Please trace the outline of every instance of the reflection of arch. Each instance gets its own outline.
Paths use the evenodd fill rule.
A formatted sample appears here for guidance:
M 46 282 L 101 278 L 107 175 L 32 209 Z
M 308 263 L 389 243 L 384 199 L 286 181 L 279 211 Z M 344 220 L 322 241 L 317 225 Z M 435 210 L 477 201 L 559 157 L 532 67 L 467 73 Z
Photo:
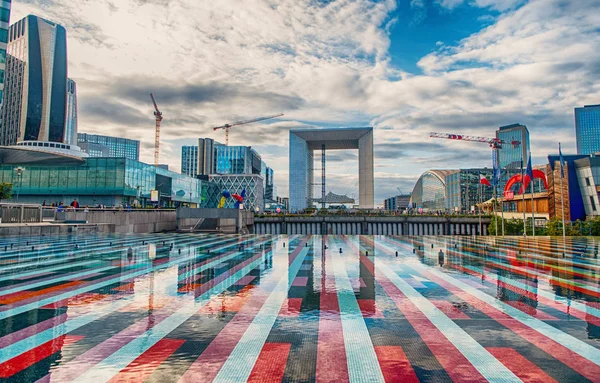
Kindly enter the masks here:
M 523 194 L 529 185 L 531 181 L 529 175 L 526 175 L 522 178 L 520 174 L 517 174 L 509 179 L 506 185 L 504 190 L 504 194 L 508 193 L 515 184 L 521 183 L 521 187 L 518 194 Z M 546 176 L 543 171 L 538 169 L 533 169 L 533 175 L 534 179 L 542 179 L 544 186 L 547 191 L 548 185 Z

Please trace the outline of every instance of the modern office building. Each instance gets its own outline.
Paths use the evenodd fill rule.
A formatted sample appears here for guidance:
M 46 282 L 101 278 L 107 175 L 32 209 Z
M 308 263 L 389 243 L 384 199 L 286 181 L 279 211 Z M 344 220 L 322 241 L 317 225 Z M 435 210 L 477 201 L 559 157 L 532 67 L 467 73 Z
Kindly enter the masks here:
M 65 128 L 65 143 L 71 145 L 77 145 L 78 139 L 78 116 L 77 93 L 76 83 L 71 79 L 67 79 L 67 108 Z
M 493 188 L 485 185 L 480 184 L 482 176 L 490 180 L 492 179 L 492 169 L 475 169 L 462 169 L 456 172 L 449 174 L 445 177 L 446 189 L 446 193 L 445 206 L 446 210 L 459 213 L 463 213 L 477 210 L 476 208 L 477 204 L 487 201 L 493 197 Z
M 398 195 L 388 198 L 384 200 L 384 210 L 389 211 L 403 211 L 409 208 L 410 205 L 411 195 Z
M 579 178 L 584 177 L 585 171 L 580 175 L 578 174 L 576 161 L 589 158 L 587 155 L 569 155 L 565 154 L 563 157 L 565 162 L 564 177 L 561 182 L 560 160 L 559 155 L 549 155 L 547 168 L 546 172 L 549 186 L 548 193 L 548 208 L 550 218 L 562 218 L 563 204 L 564 199 L 564 205 L 565 221 L 585 220 L 586 212 Z
M 590 155 L 600 152 L 600 105 L 588 105 L 581 108 L 575 108 L 575 126 L 577 146 L 577 154 L 584 155 Z
M 6 74 L 6 59 L 7 55 L 8 33 L 10 21 L 11 3 L 10 1 L 2 1 L 0 4 L 0 109 L 3 102 L 4 85 Z M 0 123 L 1 126 L 1 120 Z
M 373 150 L 373 127 L 365 128 L 302 129 L 290 130 L 289 153 L 289 174 L 290 212 L 298 212 L 312 206 L 314 201 L 313 195 L 314 177 L 314 151 L 321 151 L 324 157 L 326 150 L 347 150 L 358 149 L 359 153 L 359 207 L 369 209 L 374 208 L 374 173 Z
M 67 38 L 65 28 L 53 22 L 30 15 L 10 26 L 6 65 L 6 80 L 4 92 L 5 101 L 2 110 L 2 128 L 0 132 L 0 145 L 13 145 L 21 141 L 35 141 L 68 143 L 73 136 L 68 136 L 67 125 L 68 116 L 67 93 L 68 86 L 67 75 Z
M 220 144 L 214 144 L 214 168 L 213 174 L 261 174 L 261 157 L 255 150 L 247 146 L 228 146 Z
M 181 173 L 189 176 L 194 177 L 198 174 L 198 152 L 199 146 L 183 146 L 181 156 Z
M 530 145 L 529 132 L 526 126 L 519 123 L 500 127 L 496 132 L 496 138 L 497 138 L 505 142 L 502 146 L 498 153 L 500 166 L 504 169 L 520 169 L 522 165 L 526 167 L 530 149 Z
M 202 176 L 207 176 L 214 173 L 215 155 L 215 140 L 208 138 L 198 138 L 198 145 L 196 162 L 195 166 L 197 170 L 197 175 Z M 216 145 L 220 145 L 217 141 Z M 190 161 L 194 161 L 191 158 Z
M 459 172 L 459 170 L 429 170 L 422 174 L 416 183 L 411 196 L 411 207 L 415 209 L 419 212 L 428 212 L 445 211 L 447 206 L 446 201 L 446 178 L 450 175 Z
M 161 206 L 172 207 L 187 205 L 216 208 L 220 192 L 216 184 L 180 174 L 126 158 L 89 158 L 83 161 L 72 161 L 59 164 L 50 164 L 45 160 L 23 166 L 18 164 L 4 165 L 0 168 L 0 181 L 14 184 L 13 200 L 17 195 L 20 203 L 41 203 L 45 200 L 47 204 L 63 202 L 67 205 L 76 197 L 81 205 L 97 206 L 99 204 L 110 206 L 118 206 L 122 204 L 137 206 L 148 206 L 157 203 Z M 158 190 L 159 202 L 151 202 L 151 190 Z M 24 168 L 20 173 L 14 170 L 19 167 Z
M 264 211 L 265 205 L 264 197 L 263 180 L 259 174 L 226 174 L 224 175 L 210 175 L 209 180 L 218 186 L 219 194 L 226 190 L 230 193 L 240 195 L 245 188 L 246 191 L 246 197 L 244 203 L 244 209 L 259 212 Z M 233 198 L 229 198 L 226 202 L 225 208 L 234 208 L 235 202 Z
M 268 167 L 264 161 L 261 161 L 261 175 L 263 178 L 263 183 L 265 195 L 264 194 L 265 203 L 270 203 L 276 201 L 276 189 L 274 185 L 274 172 L 272 168 Z
M 579 186 L 581 193 L 586 216 L 600 216 L 600 157 L 595 155 L 589 157 L 580 159 L 574 161 L 576 168 L 576 172 Z
M 125 158 L 137 161 L 139 161 L 140 145 L 140 141 L 118 137 L 100 135 L 84 133 L 78 133 L 77 138 L 78 146 L 91 157 L 106 157 Z

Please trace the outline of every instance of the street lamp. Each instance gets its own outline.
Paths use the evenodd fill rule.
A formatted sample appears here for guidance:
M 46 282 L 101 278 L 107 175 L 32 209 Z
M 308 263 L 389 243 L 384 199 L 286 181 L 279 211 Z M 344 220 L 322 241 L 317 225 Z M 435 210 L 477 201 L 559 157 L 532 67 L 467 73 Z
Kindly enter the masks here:
M 16 202 L 18 203 L 19 201 L 19 196 L 20 190 L 22 186 L 22 176 L 25 169 L 21 167 L 17 167 L 15 170 L 17 174 L 18 178 L 18 183 L 19 187 L 17 190 Z

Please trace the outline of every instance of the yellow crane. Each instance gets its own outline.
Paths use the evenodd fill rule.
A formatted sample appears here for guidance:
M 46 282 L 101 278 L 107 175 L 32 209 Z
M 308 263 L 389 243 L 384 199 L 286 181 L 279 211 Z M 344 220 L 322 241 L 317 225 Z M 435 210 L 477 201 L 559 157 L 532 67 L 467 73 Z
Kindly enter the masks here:
M 156 167 L 159 163 L 160 145 L 160 129 L 161 121 L 163 120 L 162 113 L 158 108 L 157 104 L 154 97 L 152 93 L 149 94 L 151 98 L 155 109 L 154 114 L 156 123 L 155 132 L 155 144 L 154 161 Z

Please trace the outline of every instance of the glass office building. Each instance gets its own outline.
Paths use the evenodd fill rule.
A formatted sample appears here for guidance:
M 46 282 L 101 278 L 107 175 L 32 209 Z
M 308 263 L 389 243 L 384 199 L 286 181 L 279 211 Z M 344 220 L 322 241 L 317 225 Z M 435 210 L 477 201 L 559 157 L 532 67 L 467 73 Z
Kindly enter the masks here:
M 261 157 L 255 150 L 250 147 L 244 146 L 228 146 L 220 144 L 214 144 L 214 169 L 213 174 L 261 174 Z
M 594 154 L 600 152 L 600 105 L 588 105 L 581 108 L 575 108 L 575 124 L 577 147 L 577 154 L 586 155 Z
M 484 202 L 493 198 L 493 188 L 485 185 L 482 185 L 480 181 L 482 175 L 491 181 L 493 171 L 490 169 L 462 169 L 459 171 L 446 176 L 446 209 L 450 211 L 459 212 L 467 212 L 476 210 L 476 205 L 482 202 Z
M 198 174 L 198 146 L 183 146 L 181 156 L 181 173 L 189 176 L 194 177 Z
M 411 202 L 413 208 L 425 212 L 446 211 L 446 177 L 451 174 L 458 172 L 458 170 L 431 170 L 422 174 L 415 186 L 412 193 Z
M 586 216 L 600 216 L 600 157 L 596 156 L 592 156 L 586 158 L 575 160 L 576 171 L 578 182 L 580 189 Z
M 67 52 L 67 36 L 65 28 L 53 22 L 31 15 L 9 26 L 6 68 L 6 82 L 4 91 L 5 105 L 11 105 L 2 109 L 2 129 L 0 129 L 0 145 L 13 145 L 22 141 L 44 141 L 66 143 L 70 138 L 66 136 L 67 106 L 67 75 L 68 71 Z
M 0 4 L 0 110 L 3 100 L 3 95 L 5 78 L 6 64 L 7 49 L 8 37 L 8 33 L 10 21 L 11 1 L 2 1 Z
M 263 180 L 261 176 L 257 174 L 249 174 L 245 175 L 235 174 L 229 175 L 213 175 L 209 177 L 210 181 L 215 183 L 220 191 L 227 190 L 232 194 L 236 194 L 240 195 L 245 188 L 246 192 L 246 197 L 244 201 L 244 209 L 257 212 L 262 212 L 265 207 L 263 183 Z M 228 198 L 226 201 L 225 208 L 234 208 L 235 202 L 234 198 Z
M 17 199 L 23 203 L 40 203 L 45 200 L 47 204 L 62 202 L 68 204 L 76 197 L 81 205 L 95 206 L 99 204 L 110 206 L 117 206 L 124 204 L 135 206 L 154 205 L 150 200 L 152 190 L 159 190 L 160 205 L 166 207 L 174 207 L 186 204 L 204 207 L 217 207 L 220 190 L 214 183 L 200 180 L 126 158 L 89 158 L 83 165 L 47 166 L 42 164 L 28 165 L 3 165 L 0 169 L 0 181 L 13 184 L 13 200 Z M 15 170 L 22 167 L 21 175 Z
M 275 190 L 273 176 L 274 178 L 274 170 L 267 166 L 264 160 L 261 164 L 261 176 L 263 177 L 264 197 L 266 203 L 275 202 L 277 196 Z
M 526 167 L 530 149 L 530 142 L 528 130 L 526 126 L 519 124 L 514 124 L 500 127 L 496 132 L 496 138 L 497 138 L 505 142 L 502 146 L 498 153 L 500 166 L 504 169 L 520 169 L 522 165 Z
M 71 79 L 67 79 L 67 106 L 66 123 L 65 128 L 66 130 L 64 143 L 71 145 L 77 145 L 78 137 L 77 138 L 78 126 L 78 118 L 77 95 L 77 89 L 75 81 Z
M 125 158 L 137 161 L 139 160 L 140 146 L 140 141 L 118 137 L 107 136 L 83 133 L 78 133 L 77 138 L 78 146 L 91 157 L 108 157 Z

